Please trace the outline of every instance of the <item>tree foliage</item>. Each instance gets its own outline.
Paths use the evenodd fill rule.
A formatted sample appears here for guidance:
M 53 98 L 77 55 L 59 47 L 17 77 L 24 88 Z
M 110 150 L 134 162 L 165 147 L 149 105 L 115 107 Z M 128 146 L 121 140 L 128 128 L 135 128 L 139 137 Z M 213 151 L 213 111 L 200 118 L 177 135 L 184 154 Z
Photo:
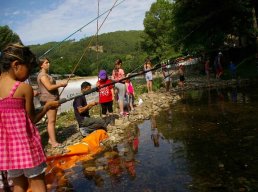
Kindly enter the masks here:
M 11 30 L 8 26 L 0 26 L 0 50 L 2 50 L 7 44 L 12 43 L 20 42 L 21 44 L 21 41 L 18 35 Z
M 178 39 L 182 40 L 177 45 L 187 49 L 218 49 L 224 47 L 227 40 L 229 36 L 238 37 L 238 42 L 239 46 L 246 47 L 253 44 L 254 37 L 254 33 L 252 13 L 252 5 L 250 0 L 219 0 L 215 1 L 209 0 L 198 0 L 194 1 L 188 0 L 183 1 L 177 0 L 175 2 L 175 8 L 173 13 L 174 17 L 173 25 L 176 27 L 172 34 L 174 40 Z
M 253 52 L 255 47 L 255 41 L 257 38 L 257 15 L 258 1 L 254 0 L 180 0 L 157 0 L 146 14 L 144 22 L 144 43 L 142 44 L 142 48 L 149 53 L 160 58 L 167 56 L 169 51 L 173 53 L 172 46 L 176 51 L 187 52 L 206 52 L 236 47 Z
M 149 11 L 145 13 L 144 25 L 144 29 L 143 40 L 141 44 L 142 48 L 153 58 L 157 58 L 159 60 L 165 58 L 171 57 L 172 56 L 174 52 L 172 46 L 170 42 L 171 37 L 170 34 L 172 33 L 172 29 L 173 13 L 172 15 L 173 9 L 173 4 L 169 2 L 171 1 L 165 0 L 157 0 L 157 2 L 152 4 L 152 5 Z

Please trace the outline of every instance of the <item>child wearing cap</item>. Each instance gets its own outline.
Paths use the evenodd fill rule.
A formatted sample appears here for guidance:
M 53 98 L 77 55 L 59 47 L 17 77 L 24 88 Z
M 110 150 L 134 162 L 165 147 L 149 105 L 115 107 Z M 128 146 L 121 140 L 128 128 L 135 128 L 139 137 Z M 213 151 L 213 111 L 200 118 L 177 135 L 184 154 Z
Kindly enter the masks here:
M 113 86 L 112 84 L 108 86 L 103 86 L 110 83 L 112 83 L 113 82 L 109 79 L 108 78 L 107 72 L 104 70 L 100 70 L 98 77 L 99 79 L 97 83 L 97 85 L 100 89 L 99 90 L 99 103 L 101 104 L 102 112 L 102 116 L 106 116 L 108 111 L 108 114 L 112 114 L 113 112 L 113 107 L 114 91 Z

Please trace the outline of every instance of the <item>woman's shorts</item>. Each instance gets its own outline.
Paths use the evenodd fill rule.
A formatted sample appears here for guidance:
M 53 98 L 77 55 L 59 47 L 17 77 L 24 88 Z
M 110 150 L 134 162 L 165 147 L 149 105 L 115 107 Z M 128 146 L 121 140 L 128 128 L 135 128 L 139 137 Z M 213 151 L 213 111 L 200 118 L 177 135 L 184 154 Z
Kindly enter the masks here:
M 32 168 L 20 169 L 12 170 L 8 170 L 8 176 L 11 178 L 15 178 L 23 175 L 28 178 L 33 178 L 40 175 L 45 172 L 47 166 L 46 162 L 44 162 L 42 163 L 37 166 Z
M 150 73 L 148 74 L 147 72 L 146 77 L 146 81 L 152 81 L 153 80 L 152 73 Z
M 123 101 L 125 96 L 125 84 L 121 83 L 117 83 L 116 82 L 115 87 L 118 91 L 118 99 L 119 101 Z

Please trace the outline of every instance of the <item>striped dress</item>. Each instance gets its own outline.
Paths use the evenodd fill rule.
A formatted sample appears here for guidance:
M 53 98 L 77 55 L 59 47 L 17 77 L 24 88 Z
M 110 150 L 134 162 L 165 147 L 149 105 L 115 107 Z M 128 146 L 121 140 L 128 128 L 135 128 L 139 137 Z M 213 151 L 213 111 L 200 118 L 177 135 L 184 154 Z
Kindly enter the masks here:
M 10 93 L 8 97 L 0 99 L 0 170 L 9 170 L 31 168 L 36 166 L 40 164 L 46 160 L 46 158 L 42 147 L 41 140 L 38 130 L 34 124 L 31 121 L 28 115 L 25 110 L 25 100 L 22 98 L 14 98 L 13 96 L 16 90 L 20 84 L 20 82 L 16 82 Z

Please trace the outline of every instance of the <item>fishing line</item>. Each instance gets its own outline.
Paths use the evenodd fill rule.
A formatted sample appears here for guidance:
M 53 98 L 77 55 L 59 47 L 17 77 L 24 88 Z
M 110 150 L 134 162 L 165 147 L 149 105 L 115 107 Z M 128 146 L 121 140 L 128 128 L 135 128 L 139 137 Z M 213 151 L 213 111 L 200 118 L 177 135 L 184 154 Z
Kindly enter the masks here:
M 97 30 L 97 31 L 94 36 L 90 39 L 90 41 L 84 51 L 78 62 L 76 64 L 70 74 L 68 78 L 67 83 L 70 81 L 72 75 L 76 70 L 78 67 L 80 63 L 87 51 L 92 42 L 95 38 L 98 33 L 98 32 L 101 28 L 105 22 L 111 12 L 116 5 L 116 4 L 118 0 L 116 0 L 112 7 L 111 8 L 103 21 Z M 64 86 L 59 95 L 59 96 L 61 95 L 65 88 Z
M 109 9 L 102 13 L 97 17 L 93 19 L 89 22 L 81 27 L 77 30 L 68 36 L 60 42 L 52 47 L 53 48 L 48 49 L 45 53 L 40 56 L 39 58 L 41 58 L 47 54 L 54 49 L 58 47 L 65 41 L 71 37 L 78 32 L 79 32 L 84 28 L 96 20 L 101 17 L 105 14 L 112 10 L 114 8 L 118 6 L 124 2 L 125 1 L 127 0 L 121 0 L 121 2 L 120 2 L 116 5 L 110 9 Z
M 84 51 L 82 55 L 79 60 L 70 74 L 68 78 L 67 83 L 67 85 L 70 80 L 72 75 L 75 71 L 79 65 L 80 63 L 80 62 L 85 54 L 91 43 L 98 33 L 99 30 L 103 25 L 110 13 L 113 9 L 115 7 L 119 5 L 126 0 L 122 0 L 119 4 L 116 5 L 116 3 L 119 1 L 117 0 L 116 0 L 112 7 L 108 10 L 108 13 L 107 15 L 101 24 L 95 35 L 92 37 L 88 45 Z M 98 17 L 91 21 L 92 22 L 97 19 L 104 14 L 107 13 L 107 11 L 103 13 Z M 59 96 L 62 94 L 65 88 L 64 86 L 63 88 L 59 94 Z M 59 45 L 71 36 L 73 35 L 70 35 L 70 36 L 58 44 Z M 51 50 L 55 49 L 54 48 L 54 47 L 58 47 L 57 46 L 53 46 Z M 72 34 L 74 34 L 80 30 L 77 30 L 77 31 Z M 44 123 L 45 123 L 47 119 L 45 119 Z M 80 28 L 81 29 L 84 27 Z

